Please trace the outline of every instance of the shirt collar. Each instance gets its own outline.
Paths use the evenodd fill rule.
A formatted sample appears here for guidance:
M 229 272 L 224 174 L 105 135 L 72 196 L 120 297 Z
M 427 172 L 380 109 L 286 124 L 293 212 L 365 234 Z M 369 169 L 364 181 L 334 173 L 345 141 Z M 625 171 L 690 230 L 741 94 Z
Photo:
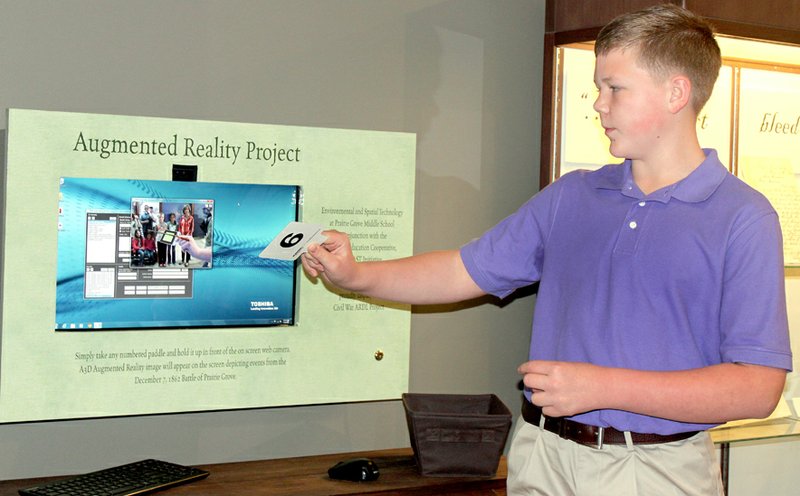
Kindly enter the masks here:
M 723 166 L 715 149 L 703 149 L 706 156 L 705 160 L 688 176 L 674 184 L 667 186 L 648 195 L 644 195 L 636 185 L 632 177 L 631 160 L 627 159 L 620 164 L 611 164 L 589 174 L 590 185 L 598 189 L 619 190 L 623 195 L 641 199 L 645 198 L 666 203 L 672 197 L 684 202 L 691 203 L 704 201 L 710 197 L 728 174 L 728 170 Z

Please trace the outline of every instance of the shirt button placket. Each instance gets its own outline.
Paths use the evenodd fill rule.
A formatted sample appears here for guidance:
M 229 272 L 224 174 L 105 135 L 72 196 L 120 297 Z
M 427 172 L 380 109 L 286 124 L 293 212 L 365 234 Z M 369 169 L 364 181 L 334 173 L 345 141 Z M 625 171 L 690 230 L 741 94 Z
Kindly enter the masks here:
M 626 224 L 619 236 L 615 250 L 616 253 L 633 253 L 637 244 L 639 234 L 641 217 L 639 209 L 646 206 L 646 201 L 636 201 L 632 206 L 626 218 Z
M 628 225 L 631 230 L 635 230 L 638 226 L 638 222 L 635 219 L 630 221 Z M 640 207 L 646 207 L 646 203 L 643 199 L 636 204 Z M 639 209 L 634 209 L 633 213 L 634 217 L 638 213 L 635 211 Z

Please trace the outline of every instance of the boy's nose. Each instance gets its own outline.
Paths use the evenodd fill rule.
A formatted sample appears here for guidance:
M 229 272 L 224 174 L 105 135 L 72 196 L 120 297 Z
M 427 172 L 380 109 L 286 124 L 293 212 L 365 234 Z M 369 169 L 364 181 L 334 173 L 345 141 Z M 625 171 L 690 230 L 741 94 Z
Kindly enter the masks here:
M 605 113 L 607 110 L 607 106 L 604 99 L 600 93 L 598 93 L 598 95 L 593 104 L 593 108 L 596 112 L 601 113 Z

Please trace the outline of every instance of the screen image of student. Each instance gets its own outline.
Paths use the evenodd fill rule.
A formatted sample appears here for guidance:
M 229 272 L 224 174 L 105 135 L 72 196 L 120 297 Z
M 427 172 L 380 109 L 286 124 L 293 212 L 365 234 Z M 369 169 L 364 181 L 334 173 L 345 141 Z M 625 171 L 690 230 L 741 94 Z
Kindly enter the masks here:
M 154 240 L 152 238 L 152 233 L 148 234 L 150 240 L 148 243 L 148 238 L 143 236 L 141 230 L 136 230 L 134 235 L 131 240 L 131 247 L 132 265 L 137 266 L 152 265 L 154 262 L 154 254 L 155 246 L 149 247 L 150 243 L 154 244 Z
M 144 210 L 140 216 L 140 220 L 142 227 L 143 236 L 147 237 L 146 236 L 147 233 L 152 231 L 154 226 L 154 219 L 151 206 L 145 206 Z
M 208 206 L 203 209 L 205 216 L 205 218 L 201 224 L 201 228 L 205 231 L 204 242 L 204 248 L 208 253 L 208 258 L 204 258 L 203 267 L 208 267 L 210 263 L 211 253 L 213 242 L 213 215 L 212 211 Z
M 176 261 L 176 248 L 174 244 L 169 244 L 171 245 L 166 245 L 167 251 L 167 265 L 175 265 Z M 168 219 L 166 223 L 166 230 L 178 231 L 177 217 L 175 213 L 170 213 Z
M 166 229 L 166 224 L 163 212 L 159 212 L 155 217 L 155 221 L 154 225 L 155 231 L 155 238 L 157 254 L 157 260 L 159 267 L 166 267 L 167 249 L 167 245 L 161 242 L 163 236 Z
M 191 209 L 188 205 L 183 207 L 183 214 L 179 222 L 179 233 L 184 236 L 192 237 L 194 230 L 194 219 L 191 212 Z M 182 250 L 182 257 L 181 262 L 184 266 L 188 266 L 191 259 L 190 253 Z
M 153 231 L 149 231 L 142 241 L 142 253 L 143 257 L 142 259 L 144 265 L 155 265 L 156 243 Z
M 180 235 L 178 237 L 178 242 L 184 252 L 202 261 L 203 263 L 202 267 L 209 267 L 212 258 L 213 236 L 213 219 L 208 216 L 206 226 L 206 233 L 203 246 L 199 246 L 192 236 Z
M 140 260 L 142 255 L 141 251 L 143 248 L 143 239 L 141 234 L 141 230 L 137 229 L 134 233 L 134 235 L 131 239 L 131 251 L 134 262 L 136 265 L 140 265 L 142 263 L 139 261 L 137 264 L 136 260 Z
M 136 213 L 131 213 L 131 231 L 132 233 L 136 233 L 137 231 L 142 232 L 142 226 L 139 217 Z

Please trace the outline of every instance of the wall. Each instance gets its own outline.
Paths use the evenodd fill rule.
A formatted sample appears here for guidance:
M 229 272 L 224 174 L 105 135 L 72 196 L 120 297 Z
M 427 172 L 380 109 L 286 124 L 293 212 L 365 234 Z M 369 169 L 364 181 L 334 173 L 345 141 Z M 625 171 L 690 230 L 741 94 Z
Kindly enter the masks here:
M 378 0 L 158 1 L 76 0 L 64 2 L 0 0 L 0 108 L 22 108 L 244 122 L 416 132 L 418 140 L 415 251 L 455 247 L 477 235 L 513 210 L 537 189 L 544 1 L 534 0 Z M 158 457 L 186 464 L 196 464 L 408 446 L 408 435 L 400 401 L 22 424 L 0 425 L 0 479 L 82 472 L 146 457 Z M 515 412 L 519 404 L 515 366 L 525 360 L 533 300 L 531 296 L 500 304 L 489 299 L 461 306 L 416 309 L 412 318 L 410 388 L 413 392 L 497 393 Z

